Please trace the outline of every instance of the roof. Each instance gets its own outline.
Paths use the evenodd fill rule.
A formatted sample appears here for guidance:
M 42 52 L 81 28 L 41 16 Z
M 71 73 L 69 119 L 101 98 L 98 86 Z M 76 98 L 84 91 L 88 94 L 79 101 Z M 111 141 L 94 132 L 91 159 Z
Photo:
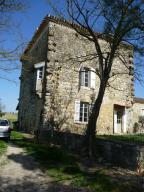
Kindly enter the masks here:
M 42 21 L 40 25 L 35 32 L 33 36 L 31 41 L 29 43 L 24 52 L 25 53 L 27 53 L 32 47 L 41 34 L 41 33 L 50 21 L 58 24 L 66 26 L 70 28 L 74 28 L 80 30 L 84 32 L 87 32 L 87 29 L 83 27 L 82 27 L 79 25 L 67 20 L 53 16 L 49 15 L 47 15 Z M 100 35 L 102 33 L 95 33 Z
M 42 32 L 50 21 L 55 23 L 58 24 L 69 27 L 70 28 L 76 29 L 86 33 L 88 32 L 87 28 L 82 27 L 79 25 L 73 22 L 66 20 L 62 18 L 60 18 L 50 15 L 46 15 L 46 16 L 42 21 L 40 25 L 35 32 L 32 38 L 32 39 L 27 46 L 24 52 L 25 55 L 32 47 L 35 43 L 37 39 L 38 39 Z M 105 38 L 104 37 L 102 33 L 95 32 L 96 35 L 101 35 L 101 38 Z M 131 47 L 132 46 L 126 43 L 123 43 L 126 45 Z
M 140 98 L 136 97 L 134 99 L 134 103 L 139 103 L 144 104 L 144 98 Z

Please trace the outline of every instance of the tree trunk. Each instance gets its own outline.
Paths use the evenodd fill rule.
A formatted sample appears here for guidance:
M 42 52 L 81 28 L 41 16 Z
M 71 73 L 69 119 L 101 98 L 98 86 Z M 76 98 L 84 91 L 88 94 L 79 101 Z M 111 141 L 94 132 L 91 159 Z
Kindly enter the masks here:
M 104 95 L 106 87 L 106 82 L 108 81 L 103 81 L 105 82 L 101 82 L 98 95 L 93 107 L 91 114 L 90 114 L 88 123 L 86 132 L 85 141 L 84 145 L 86 145 L 86 151 L 88 154 L 89 158 L 93 159 L 93 158 L 95 154 L 94 152 L 95 148 L 95 140 L 96 132 L 97 122 L 99 115 L 100 110 Z

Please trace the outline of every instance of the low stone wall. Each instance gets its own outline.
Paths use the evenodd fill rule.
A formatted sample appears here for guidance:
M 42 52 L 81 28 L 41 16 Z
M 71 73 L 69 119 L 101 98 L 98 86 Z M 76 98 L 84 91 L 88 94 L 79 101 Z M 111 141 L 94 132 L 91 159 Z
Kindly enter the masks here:
M 100 139 L 97 139 L 96 142 L 96 148 L 97 154 L 99 158 L 99 161 L 106 163 L 108 163 L 114 166 L 120 167 L 133 170 L 141 169 L 142 170 L 144 159 L 144 146 L 141 145 L 117 141 L 113 141 Z
M 144 143 L 143 145 L 141 144 L 129 143 L 118 141 L 114 141 L 97 138 L 95 143 L 96 159 L 97 162 L 102 163 L 108 164 L 112 166 L 115 166 L 124 168 L 136 171 L 142 172 L 144 167 Z M 84 136 L 76 134 L 67 133 L 59 132 L 47 132 L 43 133 L 43 138 L 41 138 L 43 141 L 52 142 L 58 145 L 61 145 L 71 150 L 75 150 L 78 154 L 81 150 L 83 141 L 84 141 Z

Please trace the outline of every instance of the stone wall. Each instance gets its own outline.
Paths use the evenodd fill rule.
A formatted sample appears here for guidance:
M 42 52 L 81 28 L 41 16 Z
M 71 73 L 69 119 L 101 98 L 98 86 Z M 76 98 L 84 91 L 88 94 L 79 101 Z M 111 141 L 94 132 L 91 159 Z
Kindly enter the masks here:
M 36 77 L 37 79 L 36 69 L 34 68 L 34 64 L 39 63 L 43 61 L 45 62 L 47 57 L 47 46 L 48 28 L 46 28 L 33 46 L 31 50 L 27 53 L 24 54 L 22 60 L 22 68 L 20 80 L 21 80 L 20 90 L 19 101 L 19 109 L 18 118 L 19 122 L 20 130 L 29 132 L 33 132 L 38 129 L 41 124 L 42 120 L 41 119 L 41 115 L 43 108 L 43 98 L 42 93 L 44 81 L 42 82 L 41 86 L 41 93 L 36 92 Z
M 101 163 L 112 164 L 110 165 L 115 166 L 133 170 L 135 170 L 136 171 L 140 166 L 142 170 L 143 169 L 144 155 L 144 146 L 143 146 L 136 144 L 132 144 L 124 142 L 112 141 L 100 139 L 97 139 L 96 142 L 96 154 L 99 156 L 98 161 Z
M 75 103 L 76 100 L 92 103 L 93 99 L 97 97 L 99 85 L 99 79 L 97 75 L 96 80 L 96 88 L 92 89 L 87 87 L 79 87 L 79 70 L 82 65 L 96 69 L 98 67 L 97 62 L 98 64 L 97 58 L 93 59 L 88 57 L 94 53 L 95 53 L 94 45 L 86 39 L 75 32 L 75 30 L 65 26 L 51 22 L 49 24 L 48 49 L 48 55 L 47 53 L 48 60 L 46 68 L 47 75 L 46 76 L 46 89 L 44 109 L 43 117 L 44 119 L 45 129 L 55 126 L 58 129 L 64 130 L 68 130 L 73 133 L 79 133 L 83 134 L 86 128 L 86 124 L 78 123 L 74 123 Z M 110 79 L 111 87 L 107 88 L 102 105 L 98 122 L 98 128 L 97 132 L 101 134 L 113 134 L 113 122 L 114 104 L 125 106 L 127 107 L 127 111 L 132 105 L 133 99 L 133 76 L 129 75 L 128 66 L 133 65 L 132 60 L 133 50 L 129 47 L 122 46 L 119 51 L 124 56 L 127 63 L 127 68 L 121 63 L 120 59 L 116 58 L 112 70 L 112 74 L 117 72 L 121 74 Z M 104 40 L 100 40 L 104 50 L 109 50 L 108 44 Z
M 115 141 L 97 138 L 96 137 L 95 146 L 95 158 L 96 162 L 101 164 L 105 164 L 109 166 L 114 166 L 141 172 L 144 170 L 144 144 L 140 144 L 132 142 L 131 143 L 119 141 Z M 50 142 L 55 144 L 60 145 L 79 154 L 82 152 L 82 144 L 84 140 L 84 136 L 82 135 L 75 134 L 62 132 L 45 132 L 41 141 L 42 142 Z

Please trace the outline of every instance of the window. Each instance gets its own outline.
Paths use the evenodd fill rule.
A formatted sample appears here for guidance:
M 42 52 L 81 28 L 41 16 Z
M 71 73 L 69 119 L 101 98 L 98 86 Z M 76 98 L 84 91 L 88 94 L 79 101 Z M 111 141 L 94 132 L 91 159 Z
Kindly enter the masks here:
M 44 67 L 39 67 L 41 68 L 37 68 L 37 79 L 40 80 L 44 77 L 43 76 Z
M 83 67 L 80 69 L 79 76 L 79 82 L 80 86 L 88 87 L 93 88 L 95 88 L 95 85 L 96 75 L 94 70 L 89 68 Z
M 38 63 L 34 65 L 35 70 L 36 68 L 35 73 L 36 71 L 35 76 L 35 80 L 36 80 L 35 84 L 35 88 L 37 92 L 42 92 L 42 85 L 43 81 L 42 81 L 44 77 L 44 74 L 45 62 L 40 62 L 42 63 Z
M 0 120 L 0 126 L 8 126 L 9 124 L 10 123 L 6 120 Z
M 87 68 L 81 68 L 80 73 L 80 84 L 81 86 L 90 87 L 90 70 Z
M 81 102 L 80 105 L 80 122 L 88 122 L 89 110 L 89 105 L 90 104 Z
M 40 62 L 42 63 L 38 63 L 34 65 L 34 67 L 36 70 L 37 76 L 37 80 L 42 80 L 44 75 L 44 70 L 45 62 Z
M 88 121 L 90 108 L 91 106 L 89 103 L 85 102 L 75 101 L 75 110 L 74 121 L 77 122 L 87 123 Z
M 117 124 L 121 124 L 122 122 L 122 113 L 119 111 L 117 111 Z

